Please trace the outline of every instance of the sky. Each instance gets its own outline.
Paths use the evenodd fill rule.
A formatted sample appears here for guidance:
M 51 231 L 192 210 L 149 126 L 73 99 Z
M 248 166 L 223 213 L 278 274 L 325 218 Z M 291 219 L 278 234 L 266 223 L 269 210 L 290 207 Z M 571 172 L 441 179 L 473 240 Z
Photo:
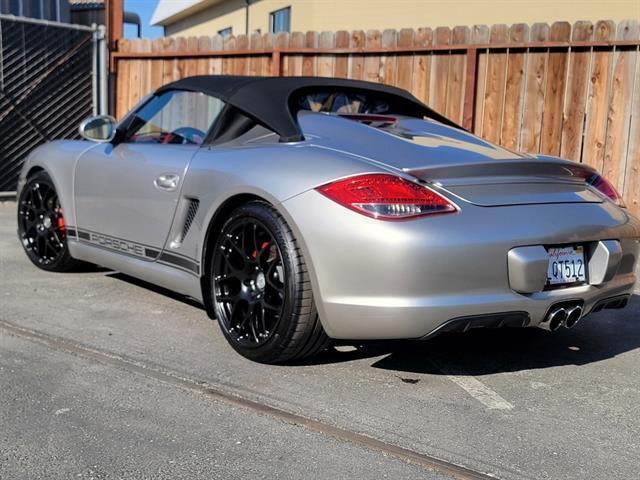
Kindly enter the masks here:
M 142 37 L 147 38 L 155 38 L 163 36 L 163 27 L 150 26 L 150 21 L 156 6 L 158 0 L 124 0 L 124 10 L 134 12 L 140 16 L 142 25 Z M 124 33 L 126 38 L 134 38 L 137 34 L 137 28 L 133 25 L 125 25 L 125 29 Z

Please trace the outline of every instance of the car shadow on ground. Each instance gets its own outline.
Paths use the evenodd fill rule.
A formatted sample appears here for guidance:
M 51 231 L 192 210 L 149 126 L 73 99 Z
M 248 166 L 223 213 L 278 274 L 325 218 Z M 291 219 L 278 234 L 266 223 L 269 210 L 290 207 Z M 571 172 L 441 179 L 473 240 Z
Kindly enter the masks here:
M 192 298 L 150 283 L 122 273 L 113 271 L 109 271 L 105 276 L 137 286 L 154 292 L 199 309 L 204 312 L 205 309 L 203 305 L 196 300 Z
M 574 329 L 563 329 L 553 333 L 533 328 L 512 328 L 473 330 L 466 333 L 443 334 L 428 341 L 358 342 L 341 342 L 337 349 L 332 349 L 319 356 L 300 363 L 299 365 L 339 363 L 370 358 L 374 360 L 371 367 L 403 373 L 426 374 L 449 374 L 459 372 L 469 375 L 479 375 L 554 367 L 568 365 L 583 365 L 603 360 L 640 348 L 640 296 L 634 295 L 625 310 L 608 310 L 587 316 Z
M 545 368 L 566 365 L 583 365 L 614 357 L 625 352 L 640 348 L 640 296 L 634 295 L 624 310 L 607 310 L 587 316 L 574 328 L 549 332 L 533 328 L 478 329 L 463 333 L 443 334 L 427 341 L 377 341 L 361 342 L 341 341 L 320 355 L 287 365 L 301 367 L 372 359 L 371 367 L 408 374 L 446 374 L 460 372 L 469 375 L 479 375 Z M 205 316 L 203 305 L 193 299 L 118 272 L 108 272 L 108 277 L 150 290 L 201 310 Z

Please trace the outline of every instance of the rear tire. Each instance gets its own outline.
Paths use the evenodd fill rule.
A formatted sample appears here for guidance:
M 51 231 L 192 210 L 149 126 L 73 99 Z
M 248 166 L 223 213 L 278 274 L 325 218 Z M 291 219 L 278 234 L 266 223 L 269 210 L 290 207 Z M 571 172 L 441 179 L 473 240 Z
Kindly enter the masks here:
M 80 267 L 84 263 L 72 258 L 69 252 L 63 213 L 55 187 L 49 175 L 43 171 L 39 171 L 28 178 L 18 200 L 18 234 L 23 247 L 28 257 L 33 264 L 42 270 L 58 272 L 66 272 Z
M 326 349 L 331 341 L 324 331 L 315 307 L 308 272 L 304 259 L 291 230 L 280 214 L 266 202 L 252 201 L 236 209 L 225 222 L 215 245 L 210 270 L 212 290 L 211 294 L 216 317 L 227 340 L 236 351 L 247 358 L 262 363 L 281 363 L 315 355 Z

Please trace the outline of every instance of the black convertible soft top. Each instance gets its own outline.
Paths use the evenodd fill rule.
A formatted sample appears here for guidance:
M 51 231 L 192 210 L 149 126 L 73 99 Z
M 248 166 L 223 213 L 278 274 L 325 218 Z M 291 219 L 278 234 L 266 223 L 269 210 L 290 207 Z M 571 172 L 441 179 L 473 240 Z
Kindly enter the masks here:
M 375 94 L 393 105 L 393 113 L 421 118 L 427 117 L 456 128 L 462 128 L 433 110 L 406 91 L 395 87 L 364 81 L 334 78 L 314 77 L 265 77 L 213 75 L 190 77 L 173 82 L 158 89 L 156 93 L 177 89 L 200 92 L 214 96 L 239 110 L 279 135 L 282 141 L 298 141 L 304 139 L 297 120 L 297 114 L 301 107 L 295 100 L 302 95 L 336 90 L 363 93 Z

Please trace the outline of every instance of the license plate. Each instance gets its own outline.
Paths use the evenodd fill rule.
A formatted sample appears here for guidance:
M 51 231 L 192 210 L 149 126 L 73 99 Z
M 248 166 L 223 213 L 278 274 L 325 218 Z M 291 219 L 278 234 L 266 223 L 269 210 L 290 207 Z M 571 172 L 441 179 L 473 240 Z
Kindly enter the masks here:
M 584 257 L 584 248 L 581 246 L 572 246 L 570 247 L 553 247 L 547 249 L 548 257 L 547 285 L 559 285 L 586 282 L 586 269 Z

